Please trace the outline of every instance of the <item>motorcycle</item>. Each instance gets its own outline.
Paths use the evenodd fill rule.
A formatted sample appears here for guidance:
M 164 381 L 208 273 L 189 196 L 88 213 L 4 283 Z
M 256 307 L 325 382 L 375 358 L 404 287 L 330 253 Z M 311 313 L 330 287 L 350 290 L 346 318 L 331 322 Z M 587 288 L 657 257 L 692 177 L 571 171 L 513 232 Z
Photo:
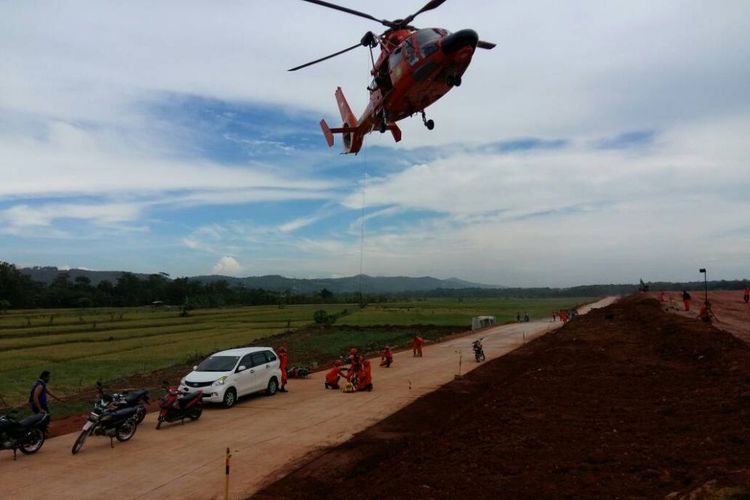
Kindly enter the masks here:
M 486 360 L 481 341 L 481 339 L 473 341 L 473 348 L 475 359 L 478 362 Z
M 148 392 L 147 390 L 139 390 L 135 391 L 126 391 L 122 393 L 114 393 L 108 396 L 112 399 L 112 406 L 120 409 L 125 408 L 132 407 L 136 408 L 138 417 L 138 424 L 142 423 L 147 413 L 149 401 Z M 101 382 L 97 381 L 96 385 L 99 398 L 102 399 L 107 396 L 104 392 Z
M 9 449 L 13 451 L 14 461 L 19 448 L 23 454 L 32 454 L 37 452 L 43 445 L 47 436 L 48 428 L 50 417 L 48 413 L 40 413 L 25 418 L 19 421 L 12 414 L 4 415 L 0 415 L 0 450 Z
M 139 421 L 139 412 L 138 407 L 118 407 L 118 404 L 111 395 L 102 394 L 102 398 L 95 403 L 94 407 L 73 446 L 71 454 L 77 454 L 81 449 L 87 438 L 91 435 L 109 436 L 111 447 L 114 447 L 113 439 L 123 442 L 130 440 L 135 434 Z
M 164 387 L 167 392 L 160 399 L 160 410 L 156 426 L 157 430 L 161 428 L 163 422 L 171 423 L 179 420 L 184 424 L 185 417 L 193 421 L 199 419 L 202 413 L 202 391 L 199 390 L 193 393 L 181 393 L 176 386 L 170 386 L 165 382 Z

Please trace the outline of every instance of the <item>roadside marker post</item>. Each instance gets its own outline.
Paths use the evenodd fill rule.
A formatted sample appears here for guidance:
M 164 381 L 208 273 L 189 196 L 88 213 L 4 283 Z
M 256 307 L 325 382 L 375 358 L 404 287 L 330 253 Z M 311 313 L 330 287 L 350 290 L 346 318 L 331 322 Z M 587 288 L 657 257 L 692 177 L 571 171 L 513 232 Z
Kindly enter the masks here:
M 462 368 L 462 350 L 460 349 L 457 351 L 459 355 L 458 372 L 455 377 L 455 379 L 459 379 L 463 377 L 461 372 Z
M 224 492 L 224 496 L 225 500 L 229 500 L 229 484 L 230 464 L 230 460 L 231 456 L 229 447 L 226 448 L 225 463 L 225 473 Z

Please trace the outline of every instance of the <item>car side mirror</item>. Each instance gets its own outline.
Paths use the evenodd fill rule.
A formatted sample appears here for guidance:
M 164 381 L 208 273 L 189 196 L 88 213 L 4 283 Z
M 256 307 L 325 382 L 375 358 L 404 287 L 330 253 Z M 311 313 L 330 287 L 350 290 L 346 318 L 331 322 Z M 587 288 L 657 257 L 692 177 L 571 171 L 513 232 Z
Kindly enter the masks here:
M 237 369 L 236 372 L 240 372 L 246 370 L 246 367 L 244 365 L 240 365 Z
M 197 371 L 198 366 L 196 365 L 193 366 L 193 371 Z

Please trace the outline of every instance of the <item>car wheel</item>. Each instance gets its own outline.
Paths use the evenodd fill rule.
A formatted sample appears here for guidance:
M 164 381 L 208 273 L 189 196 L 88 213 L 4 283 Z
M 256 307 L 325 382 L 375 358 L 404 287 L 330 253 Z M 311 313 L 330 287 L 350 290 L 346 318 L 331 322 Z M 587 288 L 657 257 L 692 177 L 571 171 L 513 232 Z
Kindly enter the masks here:
M 234 388 L 228 388 L 225 393 L 222 402 L 225 408 L 229 408 L 233 406 L 236 402 L 237 397 L 236 392 Z
M 273 377 L 268 381 L 268 386 L 266 390 L 266 395 L 270 396 L 274 395 L 277 392 L 278 388 L 278 383 L 277 378 Z

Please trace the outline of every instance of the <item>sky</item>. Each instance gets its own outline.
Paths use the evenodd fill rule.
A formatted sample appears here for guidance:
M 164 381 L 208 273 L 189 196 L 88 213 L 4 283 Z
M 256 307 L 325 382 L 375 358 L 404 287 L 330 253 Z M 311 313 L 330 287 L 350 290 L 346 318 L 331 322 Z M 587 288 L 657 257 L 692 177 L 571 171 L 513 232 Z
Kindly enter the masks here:
M 499 286 L 572 286 L 581 284 L 700 280 L 699 268 L 708 268 L 708 279 L 750 278 L 750 3 L 744 0 L 700 1 L 506 1 L 450 0 L 412 22 L 419 27 L 475 28 L 481 39 L 497 43 L 495 50 L 478 50 L 460 85 L 426 110 L 436 127 L 428 132 L 417 115 L 399 123 L 404 139 L 396 144 L 389 134 L 370 133 L 359 155 L 342 155 L 340 141 L 329 149 L 318 126 L 319 119 L 340 123 L 333 91 L 340 85 L 357 116 L 368 102 L 370 55 L 365 47 L 294 73 L 287 69 L 348 47 L 380 24 L 298 0 L 154 1 L 0 1 L 0 259 L 19 266 L 51 266 L 191 276 L 207 274 L 246 276 L 277 274 L 298 279 L 355 275 L 452 277 Z M 422 2 L 340 0 L 340 4 L 386 19 L 402 18 L 420 9 Z

